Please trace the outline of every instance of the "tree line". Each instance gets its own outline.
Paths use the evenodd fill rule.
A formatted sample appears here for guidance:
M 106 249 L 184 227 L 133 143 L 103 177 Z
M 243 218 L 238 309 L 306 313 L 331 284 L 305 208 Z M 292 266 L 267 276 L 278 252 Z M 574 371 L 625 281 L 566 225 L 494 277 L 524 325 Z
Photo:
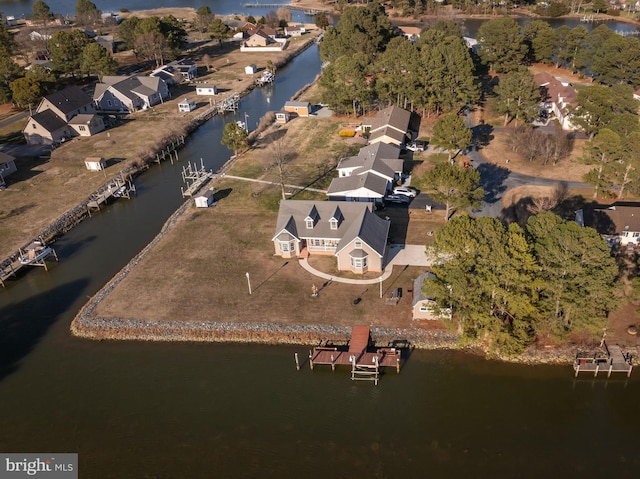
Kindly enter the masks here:
M 449 322 L 468 341 L 482 344 L 490 351 L 511 355 L 520 353 L 535 340 L 544 339 L 565 340 L 569 334 L 599 334 L 606 325 L 607 314 L 618 306 L 617 285 L 618 267 L 607 244 L 594 229 L 581 227 L 573 221 L 566 221 L 551 212 L 543 212 L 531 217 L 524 228 L 514 223 L 508 225 L 495 218 L 455 217 L 436 232 L 434 242 L 427 250 L 437 259 L 432 267 L 434 277 L 426 280 L 422 289 L 424 295 L 435 301 L 437 311 L 452 310 L 452 318 Z

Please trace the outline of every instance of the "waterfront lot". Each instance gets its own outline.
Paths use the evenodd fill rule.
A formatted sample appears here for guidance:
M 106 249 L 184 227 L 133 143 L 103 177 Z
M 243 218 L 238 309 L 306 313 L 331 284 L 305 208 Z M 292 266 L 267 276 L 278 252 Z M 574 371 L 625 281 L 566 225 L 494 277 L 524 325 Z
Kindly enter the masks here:
M 297 259 L 286 260 L 274 255 L 272 239 L 281 193 L 280 186 L 223 178 L 215 182 L 217 206 L 198 210 L 191 204 L 174 227 L 97 307 L 95 314 L 101 317 L 133 318 L 150 321 L 168 320 L 332 325 L 343 326 L 362 324 L 402 328 L 440 328 L 437 324 L 417 324 L 411 320 L 410 307 L 414 280 L 425 268 L 395 267 L 391 277 L 383 283 L 383 300 L 378 285 L 354 285 L 327 281 L 312 275 L 301 268 Z M 277 168 L 272 167 L 272 142 L 277 138 L 287 151 L 291 151 L 286 168 L 286 183 L 304 185 L 320 189 L 326 188 L 334 174 L 334 168 L 340 157 L 357 152 L 361 145 L 337 134 L 345 123 L 339 119 L 298 118 L 282 127 L 268 129 L 253 149 L 241 155 L 227 174 L 278 182 Z M 405 208 L 388 208 L 379 214 L 391 216 L 394 225 L 391 233 L 398 239 L 423 245 L 430 232 L 443 221 L 423 211 L 411 211 Z M 333 257 L 311 256 L 310 264 L 331 275 L 338 275 Z M 326 199 L 323 193 L 287 189 L 288 196 L 297 199 Z M 385 300 L 396 288 L 402 288 L 403 296 L 398 306 L 386 306 Z M 312 298 L 310 288 L 314 285 L 320 289 L 319 297 Z M 250 277 L 252 292 L 249 296 L 246 272 Z M 362 278 L 342 273 L 342 277 Z

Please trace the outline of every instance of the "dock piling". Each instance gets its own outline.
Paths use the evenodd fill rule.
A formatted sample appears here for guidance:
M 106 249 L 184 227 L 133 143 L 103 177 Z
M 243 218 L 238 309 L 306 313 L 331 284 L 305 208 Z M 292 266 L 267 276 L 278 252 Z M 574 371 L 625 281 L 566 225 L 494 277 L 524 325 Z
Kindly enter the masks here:
M 298 353 L 296 352 L 295 351 L 294 356 L 296 365 L 296 369 L 299 371 L 300 370 L 300 366 L 299 362 Z

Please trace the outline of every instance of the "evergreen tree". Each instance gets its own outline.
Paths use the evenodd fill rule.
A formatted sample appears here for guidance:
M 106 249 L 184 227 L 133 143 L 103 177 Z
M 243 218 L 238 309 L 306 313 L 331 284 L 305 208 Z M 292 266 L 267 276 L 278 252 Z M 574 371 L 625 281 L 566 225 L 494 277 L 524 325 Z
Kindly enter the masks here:
M 43 89 L 39 83 L 31 78 L 27 77 L 19 78 L 13 81 L 9 84 L 12 94 L 12 100 L 20 107 L 30 109 L 39 102 L 43 95 Z
M 11 56 L 16 46 L 16 43 L 12 33 L 9 31 L 8 26 L 2 17 L 2 15 L 0 12 L 0 57 L 6 56 L 9 57 Z
M 395 37 L 389 43 L 386 49 L 379 57 L 375 64 L 376 78 L 376 89 L 380 98 L 386 99 L 400 107 L 407 108 L 407 103 L 413 103 L 415 99 L 415 93 L 418 89 L 422 78 L 418 51 L 414 44 L 401 37 Z
M 421 51 L 424 73 L 425 93 L 432 96 L 430 103 L 435 105 L 437 113 L 441 111 L 447 112 L 456 111 L 465 106 L 475 104 L 480 98 L 480 89 L 474 73 L 474 66 L 468 49 L 461 36 L 447 36 L 436 44 L 430 47 L 425 46 Z
M 604 128 L 585 146 L 583 157 L 583 161 L 589 165 L 595 165 L 594 168 L 584 175 L 583 181 L 594 186 L 594 192 L 593 197 L 597 198 L 600 191 L 604 189 L 608 189 L 611 185 L 615 169 L 614 163 L 621 159 L 622 147 L 620 136 L 611 130 Z
M 620 160 L 614 166 L 618 185 L 619 183 L 618 199 L 623 199 L 626 191 L 629 190 L 634 193 L 640 191 L 640 132 L 635 131 L 626 136 L 622 137 Z
M 213 39 L 222 40 L 230 37 L 232 32 L 231 29 L 218 18 L 215 18 L 211 23 L 208 30 L 211 38 Z
M 472 168 L 464 168 L 458 165 L 447 162 L 438 164 L 432 169 L 425 174 L 425 182 L 428 186 L 427 190 L 434 200 L 445 204 L 445 220 L 448 221 L 452 214 L 459 209 L 470 207 L 479 207 L 482 203 L 484 192 L 480 187 L 480 176 L 479 172 Z
M 640 86 L 640 42 L 637 38 L 631 37 L 623 37 L 619 35 L 614 35 L 609 38 L 597 49 L 592 58 L 592 63 L 591 70 L 593 78 L 602 83 L 610 84 L 621 83 L 628 83 L 636 87 Z
M 221 142 L 225 146 L 234 151 L 234 155 L 237 157 L 239 151 L 247 146 L 247 139 L 248 135 L 245 129 L 240 126 L 235 122 L 230 122 L 225 125 Z
M 194 22 L 194 26 L 197 31 L 201 33 L 207 32 L 212 22 L 215 17 L 211 10 L 208 6 L 202 6 L 197 9 L 196 14 Z
M 102 46 L 95 42 L 90 42 L 84 47 L 82 54 L 81 70 L 85 75 L 97 74 L 101 82 L 104 75 L 114 75 L 118 69 L 118 64 L 115 60 Z
M 464 118 L 456 113 L 449 113 L 440 119 L 434 124 L 431 141 L 434 146 L 448 150 L 449 159 L 450 163 L 454 152 L 468 148 L 471 143 L 472 137 L 472 131 L 466 126 Z
M 75 11 L 76 22 L 81 25 L 86 26 L 94 26 L 101 23 L 101 12 L 97 9 L 96 5 L 89 0 L 77 0 Z
M 55 70 L 65 74 L 70 74 L 74 76 L 81 71 L 82 54 L 85 46 L 91 41 L 85 33 L 79 30 L 66 31 L 62 30 L 53 34 L 49 42 L 49 48 L 51 55 L 51 61 Z
M 531 22 L 527 22 L 524 27 L 523 35 L 525 44 L 528 46 L 528 56 L 531 61 L 538 62 L 550 62 L 556 50 L 556 37 L 554 29 L 550 26 L 548 22 L 540 20 L 536 20 Z
M 611 87 L 597 85 L 578 89 L 576 101 L 579 105 L 574 109 L 572 122 L 592 137 L 602 128 L 610 128 L 614 125 L 621 125 L 615 121 L 617 116 L 627 114 L 626 118 L 635 118 L 634 122 L 626 120 L 628 125 L 638 124 L 638 103 L 633 97 L 633 90 L 629 85 L 616 84 Z
M 505 75 L 500 78 L 500 82 L 495 88 L 495 92 L 497 96 L 495 107 L 497 112 L 505 115 L 504 122 L 505 127 L 510 119 L 514 119 L 516 127 L 519 119 L 529 122 L 537 118 L 539 106 L 541 99 L 540 91 L 538 86 L 534 81 L 533 76 L 529 70 L 525 67 L 521 67 Z
M 41 23 L 46 25 L 46 23 L 54 19 L 54 14 L 50 11 L 50 7 L 46 3 L 41 0 L 36 0 L 32 5 L 32 20 L 37 23 Z
M 516 21 L 509 17 L 492 19 L 482 24 L 478 30 L 477 38 L 479 46 L 479 53 L 483 62 L 489 65 L 491 70 L 500 73 L 504 73 L 517 69 L 522 63 L 527 52 L 527 47 L 523 41 L 519 26 Z
M 552 336 L 563 338 L 572 331 L 588 331 L 599 334 L 606 323 L 608 313 L 618 306 L 619 300 L 615 293 L 618 267 L 609 247 L 596 230 L 579 226 L 575 221 L 566 221 L 549 212 L 544 212 L 529 219 L 525 230 L 530 236 L 537 262 L 540 268 L 539 273 L 541 287 L 538 291 L 539 297 L 536 303 L 541 318 L 535 329 L 539 336 Z
M 12 99 L 12 95 L 10 86 L 10 83 L 24 75 L 24 69 L 18 65 L 8 56 L 0 56 L 0 103 L 10 103 Z

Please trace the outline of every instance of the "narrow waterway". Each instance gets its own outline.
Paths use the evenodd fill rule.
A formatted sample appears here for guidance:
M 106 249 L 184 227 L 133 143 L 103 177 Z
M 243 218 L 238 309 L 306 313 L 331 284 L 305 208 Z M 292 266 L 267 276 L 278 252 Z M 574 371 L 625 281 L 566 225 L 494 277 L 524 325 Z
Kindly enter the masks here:
M 293 351 L 304 357 L 306 348 L 205 344 L 172 344 L 93 342 L 71 337 L 68 326 L 80 306 L 158 233 L 165 219 L 180 205 L 180 165 L 203 158 L 207 167 L 218 168 L 231 153 L 219 144 L 222 126 L 229 117 L 212 119 L 190 138 L 178 165 L 158 165 L 136 180 L 139 196 L 130 201 L 122 199 L 69 233 L 55 245 L 62 261 L 48 272 L 33 269 L 0 293 L 0 452 L 79 452 L 81 478 L 321 478 L 508 477 L 537 478 L 543 475 L 589 478 L 606 474 L 618 478 L 636 477 L 640 462 L 638 448 L 640 379 L 573 379 L 570 367 L 526 367 L 479 360 L 471 356 L 449 352 L 413 352 L 400 375 L 386 373 L 377 387 L 367 383 L 352 383 L 346 370 L 294 368 Z M 280 70 L 273 90 L 257 90 L 243 100 L 238 119 L 246 113 L 255 121 L 268 109 L 276 109 L 320 70 L 315 46 Z

